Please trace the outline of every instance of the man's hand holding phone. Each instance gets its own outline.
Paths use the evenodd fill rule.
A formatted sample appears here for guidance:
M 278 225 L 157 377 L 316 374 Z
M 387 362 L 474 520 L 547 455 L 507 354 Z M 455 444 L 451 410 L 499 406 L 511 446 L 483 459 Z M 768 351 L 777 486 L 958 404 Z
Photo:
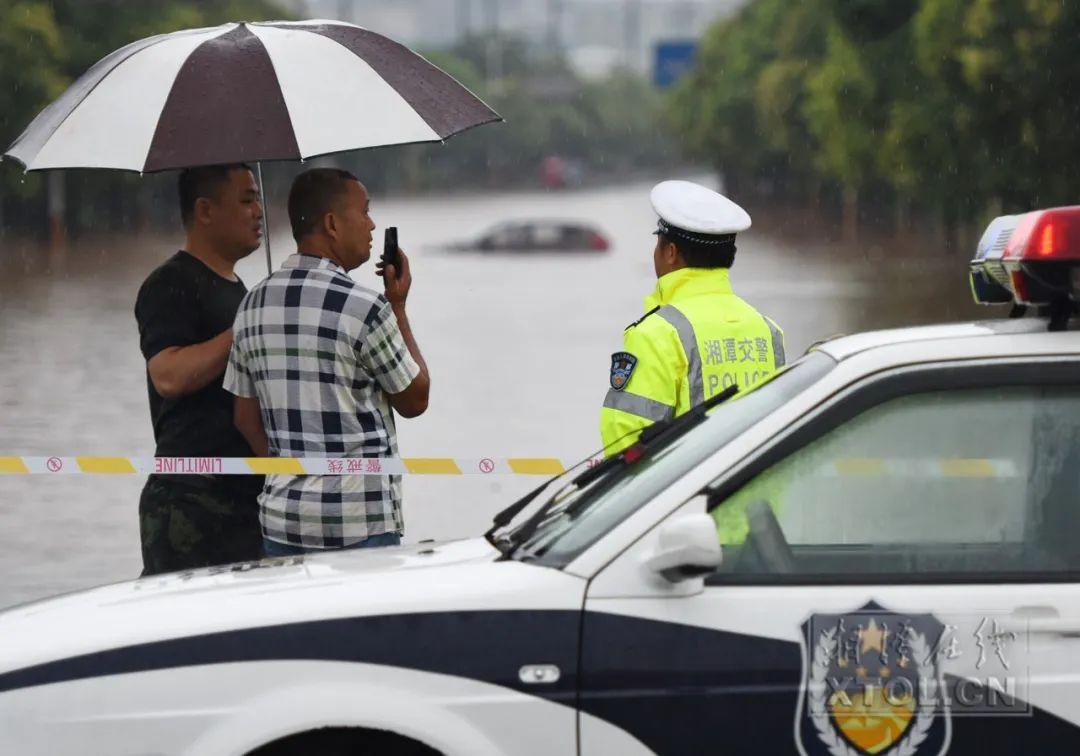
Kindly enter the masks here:
M 401 307 L 405 304 L 411 285 L 411 274 L 408 259 L 397 243 L 397 227 L 386 228 L 383 254 L 380 260 L 376 265 L 376 273 L 384 278 L 384 293 L 388 301 L 395 307 Z
M 397 245 L 397 227 L 386 228 L 383 256 L 376 265 L 376 273 L 383 277 L 385 298 L 389 301 L 401 335 L 410 354 L 421 370 L 409 386 L 402 392 L 390 395 L 390 403 L 394 410 L 406 417 L 415 417 L 427 410 L 430 381 L 427 367 L 412 332 L 406 311 L 405 304 L 411 285 L 411 276 L 408 258 Z

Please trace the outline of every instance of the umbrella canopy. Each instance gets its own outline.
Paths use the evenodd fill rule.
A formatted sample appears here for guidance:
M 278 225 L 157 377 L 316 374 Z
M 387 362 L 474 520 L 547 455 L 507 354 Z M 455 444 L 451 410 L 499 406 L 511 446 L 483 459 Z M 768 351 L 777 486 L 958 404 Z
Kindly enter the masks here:
M 407 48 L 387 38 L 357 26 L 334 21 L 230 23 L 218 27 L 180 31 L 134 42 L 99 61 L 29 125 L 5 153 L 29 169 L 98 168 L 149 172 L 212 164 L 300 159 L 363 148 L 443 140 L 468 128 L 502 119 L 460 83 Z

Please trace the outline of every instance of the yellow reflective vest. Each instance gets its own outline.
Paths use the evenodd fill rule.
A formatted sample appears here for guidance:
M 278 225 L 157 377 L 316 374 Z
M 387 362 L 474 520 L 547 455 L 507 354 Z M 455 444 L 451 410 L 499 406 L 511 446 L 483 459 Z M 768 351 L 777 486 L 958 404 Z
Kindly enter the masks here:
M 646 316 L 624 330 L 624 350 L 612 356 L 611 386 L 602 405 L 600 427 L 606 454 L 615 454 L 636 441 L 640 429 L 654 422 L 682 414 L 732 384 L 745 390 L 771 375 L 785 363 L 783 335 L 778 326 L 732 292 L 727 268 L 682 268 L 660 277 L 655 292 L 645 299 Z

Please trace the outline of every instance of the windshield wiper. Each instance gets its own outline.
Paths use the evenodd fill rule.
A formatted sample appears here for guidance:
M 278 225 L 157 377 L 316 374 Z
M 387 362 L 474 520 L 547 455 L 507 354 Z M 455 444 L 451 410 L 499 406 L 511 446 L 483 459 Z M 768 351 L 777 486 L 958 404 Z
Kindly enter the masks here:
M 666 447 L 705 420 L 707 411 L 733 397 L 739 390 L 737 385 L 732 385 L 680 416 L 655 423 L 644 428 L 636 442 L 618 454 L 605 459 L 595 466 L 587 469 L 570 481 L 560 492 L 575 486 L 580 489 L 616 470 L 627 470 L 641 460 L 649 457 Z M 505 555 L 509 554 L 510 549 L 527 541 L 562 498 L 556 494 L 518 529 L 502 538 L 493 539 L 494 532 L 507 523 L 533 500 L 549 483 L 545 483 L 496 516 L 496 525 L 484 535 Z M 574 503 L 568 507 L 567 514 L 573 514 L 578 510 Z M 619 476 L 612 476 L 608 484 L 617 480 Z
M 530 504 L 560 475 L 546 480 L 533 490 L 526 494 L 509 506 L 495 515 L 490 528 L 485 532 L 484 537 L 505 556 L 513 545 L 513 540 L 506 535 L 496 538 L 495 533 L 512 522 L 515 517 Z M 588 469 L 571 480 L 552 497 L 553 501 L 564 490 L 575 485 L 583 485 L 617 464 L 621 463 L 620 455 L 614 455 L 603 460 L 595 466 Z M 587 456 L 586 460 L 591 459 L 605 450 L 606 446 Z M 611 443 L 617 443 L 626 437 L 624 436 Z M 629 433 L 641 433 L 641 430 L 634 430 Z M 575 468 L 572 468 L 561 475 L 566 475 Z
M 579 463 L 559 476 L 546 480 L 533 490 L 526 494 L 509 506 L 495 515 L 492 522 L 492 526 L 485 532 L 484 537 L 501 552 L 505 553 L 502 545 L 509 545 L 506 538 L 495 538 L 496 532 L 510 523 L 524 509 L 531 503 L 557 478 L 570 473 L 575 468 L 582 463 Z M 594 467 L 588 469 L 563 487 L 560 491 L 576 484 L 580 484 L 587 474 L 610 469 L 615 463 L 619 462 L 619 455 L 614 455 L 603 460 Z M 612 444 L 621 442 L 625 437 L 634 433 L 643 433 L 656 426 L 650 426 L 643 430 L 634 430 L 589 455 L 584 459 L 588 460 L 603 452 Z M 586 482 L 591 481 L 596 476 L 590 476 Z
M 531 503 L 550 483 L 552 479 L 547 479 L 535 489 L 526 494 L 508 507 L 496 514 L 492 522 L 492 526 L 484 533 L 484 537 L 498 550 L 505 556 L 512 547 L 512 542 L 505 537 L 496 538 L 494 534 L 512 521 L 516 515 Z
M 483 536 L 504 555 L 513 544 L 511 540 L 505 536 L 499 538 L 495 537 L 496 532 L 512 522 L 514 518 L 540 495 L 551 483 L 553 479 L 548 479 L 505 509 L 496 514 L 488 531 Z M 584 471 L 570 481 L 560 491 L 575 485 L 585 485 L 615 465 L 621 463 L 620 455 L 614 455 L 603 460 L 595 466 Z M 590 460 L 595 454 L 585 458 Z M 552 500 L 558 498 L 556 493 Z

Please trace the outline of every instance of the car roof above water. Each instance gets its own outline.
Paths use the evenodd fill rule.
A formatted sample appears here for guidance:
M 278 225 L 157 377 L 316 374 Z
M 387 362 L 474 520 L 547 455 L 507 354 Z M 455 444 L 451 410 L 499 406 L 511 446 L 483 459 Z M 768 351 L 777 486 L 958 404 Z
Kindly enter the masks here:
M 487 233 L 509 229 L 524 228 L 550 228 L 555 227 L 584 228 L 592 230 L 595 226 L 587 221 L 577 220 L 566 218 L 522 218 L 502 221 L 486 228 Z

